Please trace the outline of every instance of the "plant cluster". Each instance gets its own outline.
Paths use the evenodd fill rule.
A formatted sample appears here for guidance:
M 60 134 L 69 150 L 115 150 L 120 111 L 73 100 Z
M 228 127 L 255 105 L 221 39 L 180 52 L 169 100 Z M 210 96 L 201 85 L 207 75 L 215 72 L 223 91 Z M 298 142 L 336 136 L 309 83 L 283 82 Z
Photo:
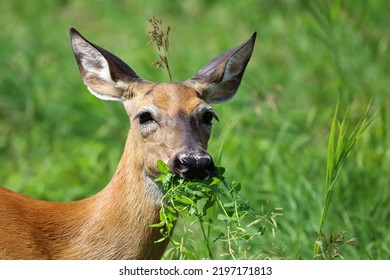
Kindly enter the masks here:
M 207 258 L 214 259 L 212 246 L 219 242 L 234 260 L 236 257 L 236 253 L 241 252 L 241 242 L 246 242 L 257 236 L 261 235 L 265 229 L 262 223 L 262 218 L 257 216 L 247 201 L 240 197 L 241 184 L 235 183 L 227 184 L 223 175 L 225 170 L 221 167 L 217 168 L 215 174 L 212 178 L 203 181 L 197 180 L 186 180 L 175 175 L 165 163 L 158 161 L 157 165 L 162 175 L 156 181 L 162 185 L 164 194 L 161 200 L 162 207 L 160 211 L 160 223 L 149 225 L 152 227 L 161 227 L 162 238 L 156 242 L 160 242 L 170 237 L 172 230 L 179 216 L 183 216 L 186 219 L 192 219 L 193 223 L 197 222 L 202 233 L 203 240 L 207 246 Z M 180 258 L 198 258 L 200 254 L 193 248 L 183 248 L 183 243 L 175 240 L 171 240 Z

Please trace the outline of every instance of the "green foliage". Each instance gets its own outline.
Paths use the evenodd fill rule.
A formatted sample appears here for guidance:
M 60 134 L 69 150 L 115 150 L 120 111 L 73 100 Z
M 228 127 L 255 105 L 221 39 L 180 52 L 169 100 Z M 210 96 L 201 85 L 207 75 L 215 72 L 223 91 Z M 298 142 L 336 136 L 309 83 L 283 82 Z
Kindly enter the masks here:
M 157 166 L 162 175 L 155 181 L 162 184 L 164 194 L 161 201 L 162 207 L 160 213 L 160 223 L 149 225 L 152 227 L 161 227 L 161 232 L 163 237 L 156 242 L 160 242 L 171 236 L 173 228 L 180 214 L 187 222 L 193 223 L 197 221 L 202 232 L 203 240 L 207 247 L 207 258 L 214 259 L 212 246 L 217 242 L 221 242 L 231 258 L 236 259 L 236 254 L 241 251 L 242 241 L 247 242 L 257 236 L 261 235 L 264 228 L 263 226 L 258 227 L 259 219 L 254 213 L 248 202 L 242 199 L 239 195 L 242 186 L 238 183 L 227 184 L 222 174 L 226 171 L 221 167 L 217 167 L 213 177 L 203 181 L 199 180 L 185 180 L 174 175 L 166 164 L 159 160 Z M 196 248 L 199 243 L 199 239 L 191 246 L 184 248 L 183 243 L 176 240 L 171 240 L 178 259 L 187 259 L 202 258 L 202 254 Z M 251 216 L 253 219 L 250 224 L 245 226 L 243 222 L 247 216 Z M 211 242 L 211 236 L 215 237 Z M 251 228 L 256 228 L 254 232 Z

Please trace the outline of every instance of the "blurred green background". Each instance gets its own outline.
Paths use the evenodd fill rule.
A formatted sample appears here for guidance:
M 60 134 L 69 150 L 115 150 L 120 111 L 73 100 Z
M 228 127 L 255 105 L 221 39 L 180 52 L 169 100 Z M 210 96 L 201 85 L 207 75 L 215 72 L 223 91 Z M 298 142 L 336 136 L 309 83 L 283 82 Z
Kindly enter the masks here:
M 353 126 L 362 116 L 372 98 L 372 111 L 380 109 L 371 127 L 349 157 L 334 192 L 324 231 L 329 236 L 345 230 L 346 239 L 357 237 L 357 245 L 342 247 L 342 256 L 347 259 L 390 259 L 390 164 L 388 115 L 390 79 L 390 31 L 390 1 L 281 1 L 263 0 L 228 1 L 216 0 L 163 1 L 59 0 L 13 1 L 2 0 L 0 7 L 0 185 L 36 198 L 57 201 L 77 200 L 98 192 L 109 180 L 114 172 L 123 148 L 129 121 L 120 103 L 102 101 L 89 94 L 82 82 L 70 47 L 68 29 L 72 25 L 90 40 L 116 54 L 129 64 L 140 76 L 153 81 L 168 81 L 167 73 L 151 65 L 157 58 L 155 46 L 147 45 L 150 26 L 147 19 L 155 16 L 171 27 L 170 44 L 170 61 L 174 81 L 182 81 L 190 77 L 213 57 L 245 41 L 254 30 L 258 32 L 257 43 L 238 94 L 231 102 L 215 106 L 220 122 L 214 125 L 209 150 L 215 156 L 222 145 L 222 164 L 227 170 L 227 178 L 243 183 L 243 195 L 258 212 L 272 214 L 279 228 L 275 235 L 271 230 L 251 246 L 259 248 L 259 258 L 311 259 L 315 237 L 325 194 L 325 177 L 328 136 L 335 105 L 340 95 L 342 113 L 349 109 L 348 118 Z

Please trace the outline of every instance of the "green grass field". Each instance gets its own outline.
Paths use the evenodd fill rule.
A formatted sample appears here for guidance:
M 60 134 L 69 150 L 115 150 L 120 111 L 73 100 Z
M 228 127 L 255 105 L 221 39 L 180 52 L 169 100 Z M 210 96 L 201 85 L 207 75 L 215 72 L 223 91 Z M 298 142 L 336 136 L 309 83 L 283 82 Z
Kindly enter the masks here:
M 73 25 L 90 40 L 118 55 L 141 76 L 151 81 L 168 81 L 168 73 L 153 66 L 157 53 L 154 45 L 147 45 L 149 25 L 147 19 L 155 16 L 171 27 L 169 59 L 174 81 L 182 81 L 190 77 L 213 57 L 245 41 L 254 30 L 259 33 L 253 56 L 247 68 L 240 90 L 231 102 L 215 106 L 221 123 L 215 123 L 209 146 L 210 153 L 216 156 L 222 147 L 221 165 L 225 167 L 227 179 L 241 182 L 243 196 L 260 215 L 265 215 L 274 221 L 278 228 L 266 227 L 265 234 L 249 242 L 256 251 L 256 255 L 242 257 L 261 258 L 312 259 L 314 244 L 326 193 L 325 183 L 330 129 L 337 101 L 340 97 L 340 119 L 349 108 L 347 120 L 351 130 L 364 115 L 371 100 L 370 115 L 379 110 L 371 125 L 351 152 L 335 185 L 323 231 L 327 240 L 344 230 L 345 241 L 340 243 L 339 252 L 344 259 L 390 259 L 390 141 L 388 117 L 390 80 L 390 1 L 263 1 L 257 0 L 235 1 L 176 1 L 40 0 L 34 1 L 0 1 L 0 185 L 39 199 L 58 201 L 78 200 L 98 192 L 110 179 L 120 158 L 128 128 L 128 118 L 120 103 L 102 101 L 89 94 L 82 82 L 70 47 L 68 28 Z M 180 223 L 175 234 L 181 234 L 186 223 Z M 357 238 L 355 245 L 343 244 L 353 238 Z

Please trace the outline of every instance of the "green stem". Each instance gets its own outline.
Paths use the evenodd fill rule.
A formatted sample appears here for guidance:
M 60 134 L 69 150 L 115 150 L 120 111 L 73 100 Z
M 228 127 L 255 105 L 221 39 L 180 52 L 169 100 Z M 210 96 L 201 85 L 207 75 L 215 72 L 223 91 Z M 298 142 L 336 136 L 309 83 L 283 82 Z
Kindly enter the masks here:
M 206 243 L 207 248 L 209 257 L 212 261 L 214 259 L 212 254 L 208 238 L 207 237 L 204 229 L 203 222 L 201 218 L 201 217 L 198 216 L 198 218 L 200 225 L 203 236 Z
M 165 48 L 164 46 L 165 59 L 164 60 L 165 64 L 169 77 L 170 82 L 172 82 L 172 76 L 169 65 L 168 58 L 168 53 L 166 49 Z

